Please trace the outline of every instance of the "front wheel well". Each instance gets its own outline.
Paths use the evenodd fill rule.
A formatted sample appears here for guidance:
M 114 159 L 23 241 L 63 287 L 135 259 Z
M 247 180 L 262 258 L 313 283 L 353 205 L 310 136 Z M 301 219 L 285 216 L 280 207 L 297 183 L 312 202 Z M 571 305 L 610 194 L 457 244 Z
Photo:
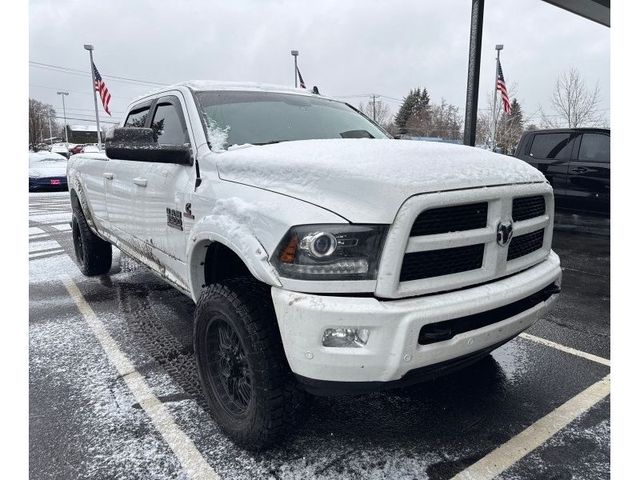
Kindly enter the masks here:
M 209 245 L 206 252 L 204 263 L 204 285 L 210 285 L 227 279 L 240 278 L 253 278 L 253 276 L 243 261 L 233 250 L 218 242 L 214 242 Z

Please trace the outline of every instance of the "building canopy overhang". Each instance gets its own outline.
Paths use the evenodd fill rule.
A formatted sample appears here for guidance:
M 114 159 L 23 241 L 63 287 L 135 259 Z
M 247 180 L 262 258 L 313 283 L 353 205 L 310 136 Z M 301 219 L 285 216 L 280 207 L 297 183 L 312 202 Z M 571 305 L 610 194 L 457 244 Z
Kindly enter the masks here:
M 547 3 L 551 4 L 585 18 L 605 26 L 610 27 L 610 0 L 542 0 Z

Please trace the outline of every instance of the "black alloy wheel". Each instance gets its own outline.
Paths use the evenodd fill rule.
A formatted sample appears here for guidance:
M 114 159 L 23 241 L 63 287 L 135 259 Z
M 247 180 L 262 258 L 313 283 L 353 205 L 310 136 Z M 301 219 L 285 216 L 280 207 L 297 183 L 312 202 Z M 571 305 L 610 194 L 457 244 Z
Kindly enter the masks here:
M 242 344 L 238 335 L 227 321 L 220 319 L 211 323 L 207 329 L 205 346 L 208 363 L 206 367 L 206 373 L 209 383 L 214 387 L 213 392 L 230 415 L 238 417 L 246 416 L 250 404 L 254 396 L 252 374 L 247 358 L 245 349 Z
M 304 406 L 305 395 L 295 381 L 286 359 L 271 297 L 269 286 L 247 278 L 234 278 L 203 287 L 196 307 L 193 338 L 195 358 L 203 394 L 209 406 L 212 416 L 225 434 L 242 447 L 257 450 L 273 447 L 298 421 Z

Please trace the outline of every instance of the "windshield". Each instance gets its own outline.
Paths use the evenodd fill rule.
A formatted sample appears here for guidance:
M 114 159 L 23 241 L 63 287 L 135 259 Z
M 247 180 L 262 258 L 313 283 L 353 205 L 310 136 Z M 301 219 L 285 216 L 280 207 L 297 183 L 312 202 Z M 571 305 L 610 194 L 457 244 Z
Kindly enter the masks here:
M 234 145 L 251 144 L 260 145 L 295 140 L 345 138 L 390 138 L 384 131 L 354 109 L 343 103 L 318 97 L 268 92 L 224 91 L 216 92 L 211 91 L 195 93 L 212 148 L 227 148 Z

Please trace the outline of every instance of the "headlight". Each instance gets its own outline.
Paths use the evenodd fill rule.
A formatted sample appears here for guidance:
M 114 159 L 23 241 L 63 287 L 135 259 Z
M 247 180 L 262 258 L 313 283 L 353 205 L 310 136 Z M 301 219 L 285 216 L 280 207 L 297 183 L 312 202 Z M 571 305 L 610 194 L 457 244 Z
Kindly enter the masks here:
M 388 227 L 384 225 L 308 225 L 292 227 L 279 244 L 271 259 L 280 274 L 285 277 L 306 280 L 363 280 L 376 278 L 381 251 Z

